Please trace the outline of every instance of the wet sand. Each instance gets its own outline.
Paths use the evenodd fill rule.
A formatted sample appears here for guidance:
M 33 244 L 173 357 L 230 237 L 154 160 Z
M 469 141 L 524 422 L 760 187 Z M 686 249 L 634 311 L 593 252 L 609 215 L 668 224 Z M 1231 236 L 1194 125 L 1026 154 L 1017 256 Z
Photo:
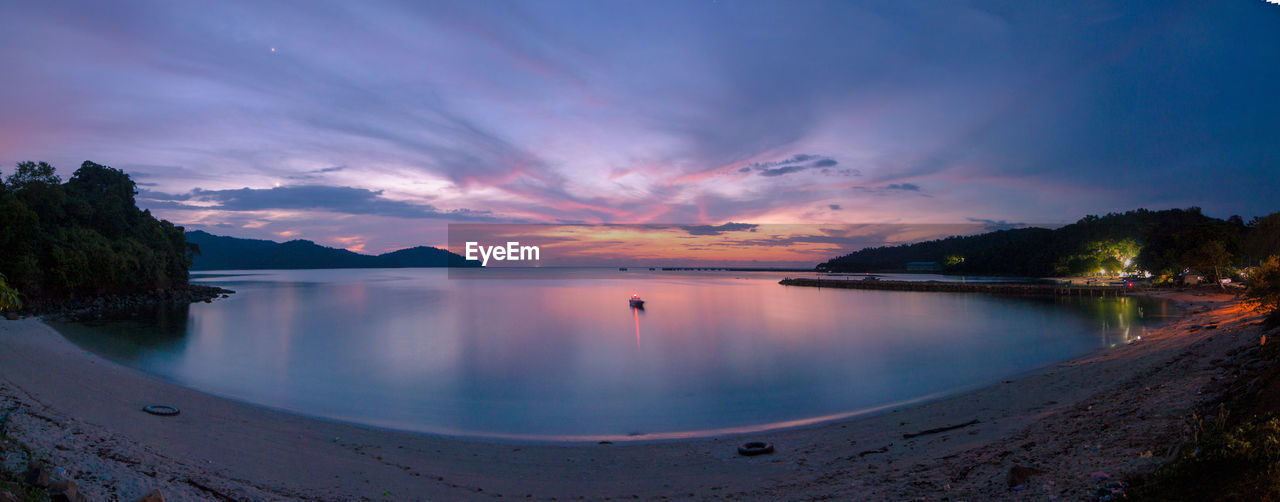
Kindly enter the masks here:
M 1229 295 L 1206 293 L 1162 293 L 1182 306 L 1184 314 L 1138 342 L 1038 370 L 1015 379 L 960 395 L 870 416 L 810 427 L 727 437 L 659 442 L 558 445 L 466 440 L 398 432 L 314 419 L 245 404 L 177 386 L 85 352 L 36 319 L 0 322 L 0 415 L 9 410 L 5 434 L 29 446 L 41 460 L 66 470 L 89 500 L 133 500 L 158 487 L 169 500 L 429 500 L 530 498 L 539 500 L 696 498 L 763 499 L 962 500 L 1080 498 L 1129 474 L 1151 469 L 1175 455 L 1195 406 L 1211 398 L 1213 381 L 1231 378 L 1232 368 L 1221 363 L 1241 348 L 1258 344 L 1260 317 Z M 738 456 L 738 444 L 757 439 L 773 442 L 776 453 L 753 457 Z M 183 410 L 177 417 L 158 417 L 139 411 L 144 405 L 168 403 Z M 11 468 L 26 461 L 13 453 L 4 460 Z

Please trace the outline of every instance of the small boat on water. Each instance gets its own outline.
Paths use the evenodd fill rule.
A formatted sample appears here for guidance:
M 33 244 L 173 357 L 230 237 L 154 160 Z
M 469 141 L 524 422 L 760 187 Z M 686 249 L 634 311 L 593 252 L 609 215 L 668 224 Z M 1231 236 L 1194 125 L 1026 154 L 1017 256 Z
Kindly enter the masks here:
M 637 294 L 633 294 L 629 301 L 630 306 L 636 308 L 643 308 L 645 301 L 639 298 Z

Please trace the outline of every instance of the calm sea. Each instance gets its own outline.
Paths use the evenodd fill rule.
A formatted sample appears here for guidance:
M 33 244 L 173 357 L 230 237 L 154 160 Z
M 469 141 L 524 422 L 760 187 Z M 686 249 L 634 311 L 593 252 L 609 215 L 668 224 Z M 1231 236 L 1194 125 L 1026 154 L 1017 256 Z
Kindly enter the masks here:
M 781 273 L 578 270 L 521 270 L 362 269 L 350 270 L 232 271 L 206 275 L 197 281 L 238 291 L 229 298 L 183 308 L 135 313 L 118 319 L 57 326 L 75 343 L 122 364 L 216 395 L 314 416 L 404 430 L 454 435 L 557 440 L 683 437 L 793 425 L 839 417 L 962 390 L 1136 339 L 1171 313 L 1164 302 L 1138 298 L 1032 299 L 966 294 L 841 290 L 780 286 Z M 627 300 L 634 292 L 647 301 L 643 310 L 631 309 Z

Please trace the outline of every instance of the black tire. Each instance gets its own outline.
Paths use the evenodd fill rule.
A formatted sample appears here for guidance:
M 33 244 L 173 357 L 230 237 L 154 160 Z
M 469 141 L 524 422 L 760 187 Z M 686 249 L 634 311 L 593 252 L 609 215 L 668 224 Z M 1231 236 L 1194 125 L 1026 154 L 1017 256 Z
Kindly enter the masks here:
M 745 456 L 752 456 L 773 453 L 774 449 L 773 445 L 769 442 L 755 441 L 744 443 L 738 447 L 738 454 Z
M 144 411 L 150 414 L 161 416 L 174 416 L 179 414 L 180 410 L 174 406 L 164 405 L 150 405 L 143 408 Z

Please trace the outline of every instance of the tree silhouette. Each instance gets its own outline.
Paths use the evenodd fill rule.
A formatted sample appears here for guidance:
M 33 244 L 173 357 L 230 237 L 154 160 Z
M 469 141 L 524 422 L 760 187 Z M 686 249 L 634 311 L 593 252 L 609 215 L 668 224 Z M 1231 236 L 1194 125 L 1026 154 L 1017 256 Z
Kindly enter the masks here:
M 183 229 L 137 208 L 135 203 L 136 185 L 123 171 L 87 161 L 63 184 L 52 165 L 42 162 L 21 162 L 0 190 L 0 238 L 0 270 L 8 279 L 8 284 L 23 292 L 29 304 L 73 298 L 77 296 L 145 292 L 186 284 L 190 262 Z

